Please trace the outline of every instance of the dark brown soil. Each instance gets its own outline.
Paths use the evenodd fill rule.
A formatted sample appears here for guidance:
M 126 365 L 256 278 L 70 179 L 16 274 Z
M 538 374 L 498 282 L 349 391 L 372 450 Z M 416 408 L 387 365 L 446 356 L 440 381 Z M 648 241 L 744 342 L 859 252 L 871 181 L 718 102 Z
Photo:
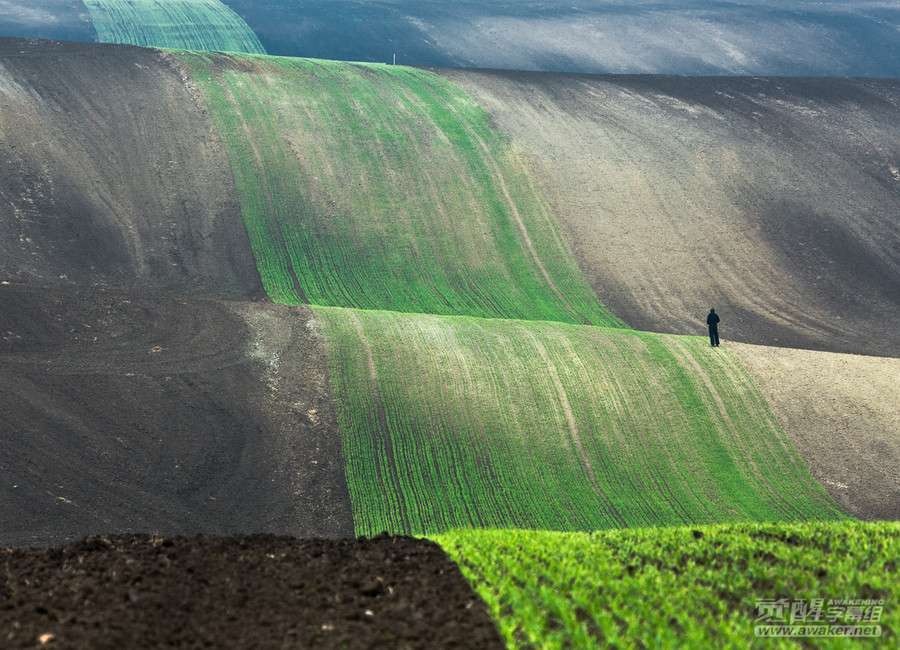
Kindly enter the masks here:
M 46 550 L 0 550 L 0 645 L 9 649 L 43 647 L 108 649 L 179 648 L 255 649 L 259 648 L 502 648 L 501 640 L 485 608 L 455 566 L 436 544 L 421 539 L 381 537 L 370 540 L 319 541 L 265 536 L 238 538 L 165 538 L 143 537 L 93 538 L 61 548 Z
M 77 291 L 0 285 L 0 545 L 45 545 L 62 543 L 95 533 L 230 534 L 268 533 L 310 537 L 353 536 L 353 527 L 333 403 L 328 393 L 325 354 L 309 310 L 256 303 L 230 302 L 100 289 Z

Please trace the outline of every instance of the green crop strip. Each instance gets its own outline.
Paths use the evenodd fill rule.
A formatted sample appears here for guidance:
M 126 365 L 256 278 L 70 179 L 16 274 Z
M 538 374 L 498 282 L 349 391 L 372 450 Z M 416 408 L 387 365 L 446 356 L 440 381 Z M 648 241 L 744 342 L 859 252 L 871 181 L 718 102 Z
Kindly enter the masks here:
M 821 615 L 828 616 L 828 599 L 884 600 L 879 646 L 896 647 L 900 618 L 900 583 L 896 578 L 896 563 L 900 553 L 900 523 L 822 522 L 787 524 L 748 524 L 574 533 L 510 530 L 458 530 L 433 537 L 460 566 L 465 576 L 488 605 L 509 648 L 594 648 L 598 647 L 697 648 L 800 647 L 799 643 L 754 637 L 757 599 L 787 599 L 789 616 L 792 600 L 825 599 Z M 815 647 L 858 647 L 860 642 L 843 639 L 815 639 Z M 846 606 L 835 613 L 847 615 Z
M 369 65 L 271 57 L 223 57 L 184 53 L 227 145 L 244 218 L 264 287 L 274 302 L 489 317 L 557 320 L 562 322 L 622 325 L 601 306 L 579 269 L 543 199 L 535 189 L 525 162 L 490 124 L 487 113 L 460 89 L 433 73 L 399 66 Z
M 383 532 L 423 534 L 470 526 L 570 530 L 751 520 L 839 519 L 842 515 L 799 458 L 739 362 L 724 351 L 709 348 L 701 338 L 643 334 L 625 330 L 532 321 L 509 321 L 316 307 L 326 335 L 356 529 L 361 536 Z
M 84 0 L 100 41 L 151 47 L 178 48 L 182 49 L 263 53 L 264 49 L 254 33 L 241 17 L 219 0 Z

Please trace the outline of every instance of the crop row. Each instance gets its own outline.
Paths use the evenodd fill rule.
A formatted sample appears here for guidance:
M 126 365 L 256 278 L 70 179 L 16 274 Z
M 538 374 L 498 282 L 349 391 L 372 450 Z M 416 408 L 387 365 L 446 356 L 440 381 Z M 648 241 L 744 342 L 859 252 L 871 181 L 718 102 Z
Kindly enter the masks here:
M 838 509 L 805 467 L 740 363 L 724 350 L 709 348 L 700 338 L 643 334 L 626 330 L 530 321 L 510 321 L 329 308 L 315 308 L 325 332 L 357 532 L 366 536 L 383 531 L 421 534 L 466 527 L 535 528 L 574 530 L 750 520 L 792 520 L 841 517 Z
M 745 524 L 575 533 L 511 530 L 461 530 L 435 536 L 487 604 L 509 648 L 682 647 L 700 648 L 797 647 L 796 641 L 755 638 L 755 625 L 813 625 L 817 624 L 880 625 L 879 647 L 896 647 L 896 630 L 900 630 L 900 583 L 896 578 L 896 563 L 900 553 L 900 523 L 822 522 L 786 524 Z M 847 647 L 855 641 L 815 638 L 816 647 Z M 884 601 L 884 605 L 843 605 L 830 602 L 848 599 Z
M 622 324 L 603 308 L 584 279 L 522 157 L 493 128 L 485 111 L 460 89 L 436 74 L 400 66 L 370 65 L 270 57 L 230 57 L 184 53 L 227 146 L 247 230 L 266 292 L 276 302 L 506 318 L 540 319 L 611 325 Z
M 100 42 L 128 44 L 150 47 L 161 47 L 200 50 L 264 53 L 264 49 L 255 34 L 239 15 L 219 0 L 84 0 Z

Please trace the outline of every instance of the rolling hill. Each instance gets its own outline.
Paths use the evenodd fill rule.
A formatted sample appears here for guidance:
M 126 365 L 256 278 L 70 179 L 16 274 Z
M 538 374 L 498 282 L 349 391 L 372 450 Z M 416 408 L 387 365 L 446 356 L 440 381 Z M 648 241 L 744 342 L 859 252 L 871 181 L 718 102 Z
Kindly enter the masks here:
M 2 116 L 0 120 L 4 209 L 0 225 L 3 280 L 42 285 L 180 287 L 204 294 L 251 296 L 262 292 L 243 226 L 226 153 L 200 104 L 167 55 L 137 48 L 99 49 L 90 45 L 2 41 Z
M 893 319 L 900 309 L 900 234 L 894 218 L 900 208 L 900 141 L 894 128 L 900 99 L 897 81 L 769 79 L 599 77 L 426 71 L 252 57 L 163 53 L 118 47 L 3 42 L 4 192 L 13 218 L 5 219 L 0 270 L 11 279 L 43 283 L 81 281 L 200 287 L 205 294 L 253 297 L 261 292 L 250 248 L 266 290 L 279 302 L 599 324 L 626 323 L 638 329 L 695 334 L 712 303 L 726 314 L 725 337 L 751 343 L 895 357 L 900 341 Z M 353 145 L 361 120 L 379 136 Z M 63 215 L 78 213 L 77 232 Z
M 4 41 L 0 63 L 4 253 L 1 261 L 8 468 L 31 492 L 6 486 L 12 510 L 32 509 L 48 528 L 33 538 L 73 537 L 82 529 L 56 511 L 69 500 L 107 519 L 113 530 L 179 530 L 191 512 L 209 533 L 261 529 L 301 534 L 319 529 L 314 520 L 282 515 L 329 492 L 336 513 L 324 530 L 431 532 L 468 524 L 584 529 L 623 525 L 834 516 L 834 501 L 858 517 L 896 517 L 898 439 L 897 360 L 759 347 L 794 341 L 827 350 L 896 354 L 896 340 L 880 321 L 896 311 L 896 229 L 889 225 L 900 199 L 890 171 L 897 85 L 889 81 L 814 82 L 805 80 L 673 79 L 462 73 L 249 56 L 175 53 L 125 47 Z M 823 303 L 801 264 L 781 264 L 796 236 L 771 232 L 773 213 L 761 198 L 768 184 L 809 205 L 803 241 L 840 290 Z M 179 438 L 198 409 L 209 417 L 150 473 L 128 473 L 132 497 L 106 509 L 126 466 L 148 454 L 142 430 Z M 296 465 L 299 487 L 269 493 L 255 515 L 217 509 L 217 499 L 245 481 L 261 485 Z M 632 332 L 628 326 L 692 335 L 710 300 L 726 315 L 724 334 L 753 344 L 711 353 L 698 338 Z M 59 446 L 73 445 L 68 482 L 37 488 L 33 454 L 52 466 Z M 744 179 L 720 162 L 729 159 L 779 163 L 785 180 Z M 311 427 L 316 465 L 275 451 L 298 427 Z M 848 334 L 863 300 L 880 340 L 855 340 Z M 689 174 L 685 163 L 700 150 L 721 173 Z M 810 110 L 823 116 L 829 147 L 808 136 Z M 836 162 L 854 185 L 808 173 Z M 708 218 L 692 219 L 690 196 L 701 197 Z M 128 406 L 112 420 L 102 410 L 109 398 Z M 181 473 L 227 466 L 196 483 Z M 806 495 L 797 506 L 778 506 L 784 491 Z M 734 283 L 703 282 L 720 267 Z M 857 384 L 879 387 L 877 395 L 859 397 Z M 249 433 L 269 441 L 249 454 Z M 838 193 L 820 224 L 812 215 Z M 715 214 L 725 215 L 711 233 L 702 227 Z M 842 251 L 834 249 L 834 227 L 845 234 Z M 838 119 L 857 90 L 850 118 Z M 77 482 L 90 467 L 92 488 Z M 360 123 L 376 136 L 360 140 Z M 264 293 L 284 307 L 261 304 Z M 772 97 L 750 91 L 782 88 Z M 484 458 L 467 457 L 484 443 Z
M 184 625 L 200 592 L 217 603 L 203 615 L 261 639 L 320 644 L 424 644 L 423 626 L 513 647 L 591 647 L 602 642 L 726 644 L 746 637 L 760 593 L 896 599 L 897 524 L 850 519 L 900 519 L 900 339 L 893 325 L 900 310 L 898 81 L 861 79 L 632 77 L 438 70 L 241 54 L 2 39 L 0 48 L 0 545 L 67 545 L 49 550 L 0 549 L 9 603 L 0 618 L 18 644 L 50 639 L 133 648 L 148 625 L 160 643 L 211 635 Z M 136 38 L 133 17 L 179 11 L 177 3 L 91 3 L 123 20 L 103 27 Z M 723 314 L 724 346 L 713 349 L 696 333 L 710 303 Z M 217 38 L 249 38 L 229 13 Z M 189 4 L 194 17 L 227 15 L 206 0 Z M 883 619 L 888 642 L 898 617 L 890 612 Z M 370 540 L 296 540 L 377 536 Z M 202 533 L 226 538 L 172 538 Z
M 357 533 L 368 536 L 382 531 L 421 534 L 468 527 L 573 530 L 751 520 L 826 519 L 841 516 L 825 492 L 813 481 L 738 360 L 695 337 L 666 337 L 620 330 L 537 322 L 412 315 L 315 307 L 323 323 L 331 358 L 331 376 Z
M 280 58 L 180 56 L 205 95 L 214 120 L 226 142 L 245 222 L 266 292 L 277 302 L 515 318 L 535 318 L 597 324 L 620 324 L 601 306 L 580 273 L 528 171 L 502 136 L 491 127 L 486 112 L 465 94 L 435 74 L 397 66 L 369 66 Z
M 731 339 L 789 347 L 892 356 L 900 351 L 900 331 L 893 325 L 900 308 L 900 161 L 900 135 L 895 127 L 900 94 L 898 81 L 730 78 L 620 77 L 581 77 L 451 72 L 449 77 L 470 93 L 529 162 L 589 281 L 611 311 L 641 330 L 700 333 L 706 328 L 702 317 L 711 306 L 730 315 L 723 327 Z

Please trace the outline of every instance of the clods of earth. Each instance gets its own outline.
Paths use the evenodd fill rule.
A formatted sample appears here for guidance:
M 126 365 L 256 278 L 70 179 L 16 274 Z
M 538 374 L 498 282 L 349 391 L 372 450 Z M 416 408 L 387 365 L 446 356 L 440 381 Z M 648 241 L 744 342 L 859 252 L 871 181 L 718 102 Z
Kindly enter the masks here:
M 92 537 L 77 543 L 50 549 L 0 549 L 0 645 L 5 648 L 218 648 L 480 648 L 503 647 L 485 607 L 447 556 L 431 541 L 384 536 L 366 540 L 302 540 L 276 536 L 166 538 L 147 536 Z

